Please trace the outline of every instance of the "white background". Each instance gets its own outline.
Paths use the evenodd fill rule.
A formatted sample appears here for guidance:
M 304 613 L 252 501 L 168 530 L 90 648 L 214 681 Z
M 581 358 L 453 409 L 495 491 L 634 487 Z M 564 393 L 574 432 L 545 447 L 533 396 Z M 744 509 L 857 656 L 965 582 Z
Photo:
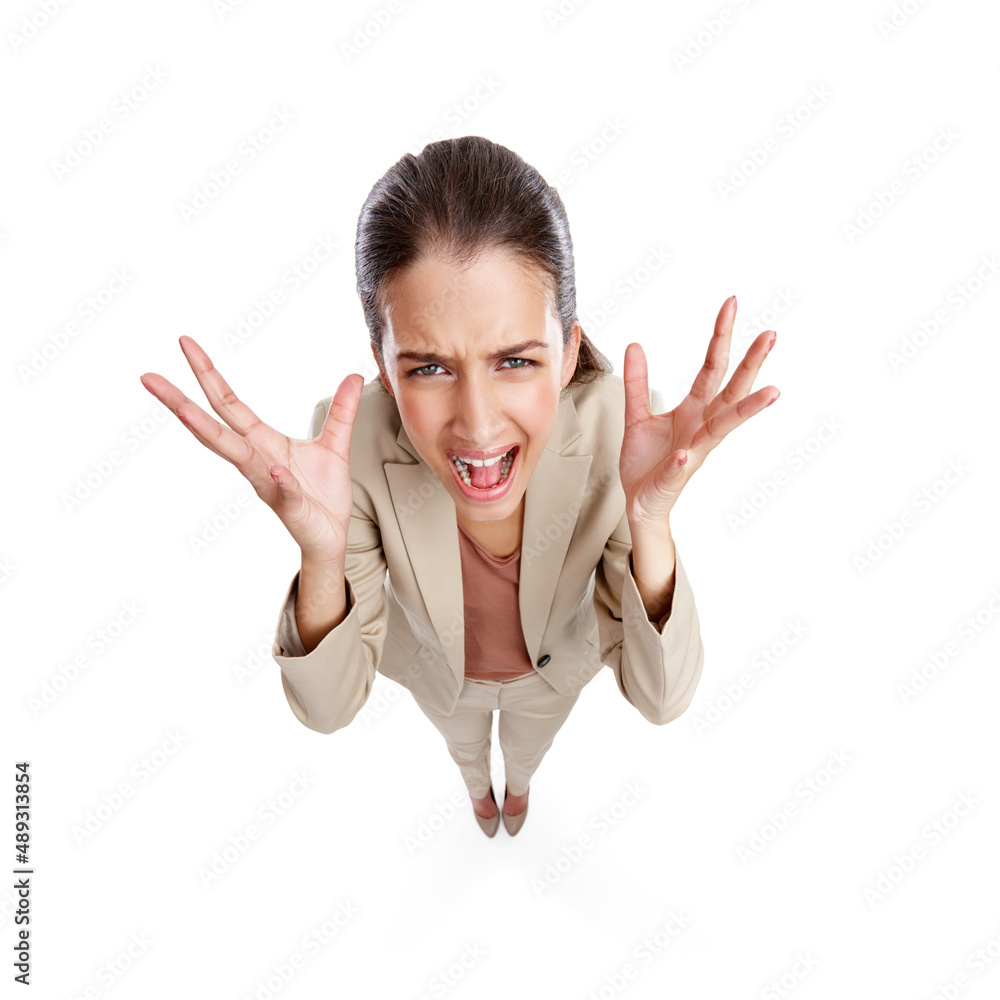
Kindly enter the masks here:
M 469 4 L 439 0 L 385 3 L 69 3 L 4 5 L 0 93 L 4 94 L 0 266 L 4 292 L 3 761 L 32 764 L 32 980 L 44 997 L 421 997 L 881 997 L 995 996 L 1000 982 L 996 671 L 1000 602 L 996 513 L 997 161 L 998 9 L 987 2 L 654 4 L 631 2 Z M 298 565 L 298 547 L 237 471 L 204 448 L 138 382 L 143 371 L 158 371 L 208 408 L 176 338 L 194 336 L 241 396 L 273 426 L 304 437 L 313 405 L 351 372 L 376 374 L 354 285 L 353 244 L 358 212 L 373 183 L 402 155 L 435 138 L 480 134 L 514 149 L 560 190 L 572 225 L 582 326 L 621 372 L 626 343 L 643 344 L 653 384 L 676 406 L 701 365 L 719 306 L 738 294 L 733 368 L 760 329 L 779 333 L 755 387 L 778 385 L 782 398 L 729 436 L 687 485 L 673 516 L 674 535 L 694 588 L 707 653 L 702 681 L 689 711 L 667 727 L 652 727 L 620 696 L 609 669 L 589 684 L 532 783 L 529 818 L 518 838 L 482 836 L 445 743 L 403 689 L 379 676 L 367 719 L 322 737 L 292 717 L 269 652 L 281 599 Z M 304 267 L 322 237 L 338 250 L 234 349 L 225 341 L 292 266 Z M 13 874 L 0 891 L 5 979 L 13 975 Z M 181 212 L 233 158 L 242 169 L 193 217 Z M 213 882 L 199 876 L 253 825 L 261 832 Z M 250 161 L 244 151 L 280 108 L 293 119 Z M 13 869 L 13 771 L 3 812 L 4 868 Z M 87 155 L 86 136 L 104 117 L 113 126 Z M 494 786 L 503 789 L 502 756 L 494 743 Z M 285 794 L 276 822 L 266 803 Z

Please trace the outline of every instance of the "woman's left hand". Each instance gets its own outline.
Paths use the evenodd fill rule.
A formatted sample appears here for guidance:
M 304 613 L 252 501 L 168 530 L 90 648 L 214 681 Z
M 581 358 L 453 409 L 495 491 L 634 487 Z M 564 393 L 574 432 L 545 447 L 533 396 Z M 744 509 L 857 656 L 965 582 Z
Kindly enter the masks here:
M 718 315 L 704 364 L 694 381 L 690 392 L 674 410 L 663 414 L 651 414 L 646 359 L 639 343 L 627 344 L 624 361 L 625 427 L 619 466 L 620 479 L 626 498 L 626 512 L 630 525 L 655 531 L 666 526 L 668 515 L 687 481 L 729 432 L 776 400 L 781 393 L 772 384 L 747 395 L 777 335 L 773 330 L 765 331 L 755 339 L 724 389 L 716 394 L 727 369 L 736 308 L 736 300 L 734 295 L 725 301 Z

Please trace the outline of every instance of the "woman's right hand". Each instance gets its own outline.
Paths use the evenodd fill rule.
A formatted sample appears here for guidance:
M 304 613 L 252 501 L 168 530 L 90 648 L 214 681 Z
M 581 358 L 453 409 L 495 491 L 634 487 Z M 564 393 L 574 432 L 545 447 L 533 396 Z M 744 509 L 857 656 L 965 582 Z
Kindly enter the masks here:
M 315 439 L 291 439 L 262 422 L 247 405 L 240 401 L 202 348 L 188 335 L 178 338 L 183 352 L 213 409 L 229 426 L 223 426 L 164 377 L 149 371 L 139 378 L 147 389 L 170 409 L 203 445 L 235 466 L 265 503 L 274 510 L 302 550 L 303 558 L 343 565 L 353 500 L 349 453 L 351 434 L 364 382 L 363 376 L 352 373 L 340 383 L 321 431 Z

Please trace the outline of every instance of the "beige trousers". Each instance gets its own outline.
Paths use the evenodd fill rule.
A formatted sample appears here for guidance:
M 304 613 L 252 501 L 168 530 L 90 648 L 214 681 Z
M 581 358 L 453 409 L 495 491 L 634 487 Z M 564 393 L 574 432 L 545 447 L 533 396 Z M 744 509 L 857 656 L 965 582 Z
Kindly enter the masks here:
M 491 782 L 491 739 L 494 709 L 499 711 L 499 740 L 504 762 L 507 786 L 511 795 L 524 795 L 532 777 L 579 697 L 561 695 L 536 672 L 506 681 L 484 681 L 466 678 L 453 714 L 447 716 L 437 713 L 414 695 L 414 699 L 444 737 L 450 754 L 459 768 L 472 798 L 488 797 Z M 499 804 L 503 801 L 503 789 L 493 789 Z

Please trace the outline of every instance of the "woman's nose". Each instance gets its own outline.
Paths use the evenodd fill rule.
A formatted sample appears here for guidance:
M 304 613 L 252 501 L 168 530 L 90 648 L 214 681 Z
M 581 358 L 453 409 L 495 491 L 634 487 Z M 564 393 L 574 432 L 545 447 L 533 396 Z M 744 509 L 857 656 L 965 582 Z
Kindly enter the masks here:
M 453 422 L 456 435 L 464 441 L 469 448 L 487 448 L 498 443 L 496 438 L 502 429 L 504 422 L 500 414 L 498 402 L 490 391 L 468 380 L 458 391 Z

